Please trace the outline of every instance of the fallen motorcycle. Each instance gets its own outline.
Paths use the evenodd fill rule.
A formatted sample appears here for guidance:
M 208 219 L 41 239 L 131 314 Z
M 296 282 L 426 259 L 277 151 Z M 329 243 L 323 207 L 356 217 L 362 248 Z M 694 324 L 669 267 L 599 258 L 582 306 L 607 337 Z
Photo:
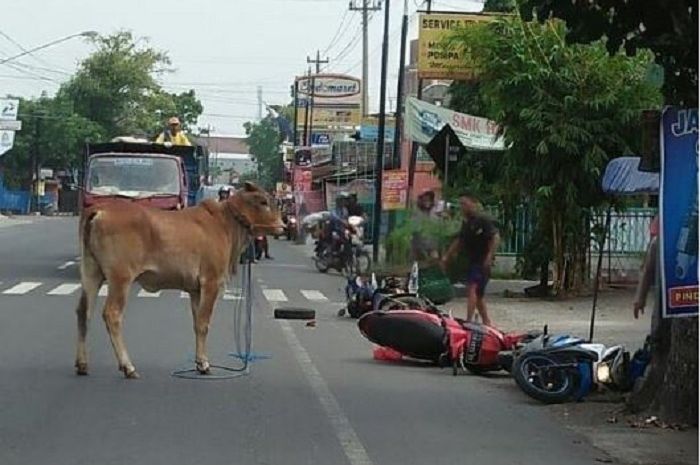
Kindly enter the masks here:
M 500 352 L 513 349 L 518 344 L 533 339 L 537 334 L 525 332 L 516 332 L 504 333 L 492 327 L 455 318 L 440 312 L 431 305 L 422 309 L 402 310 L 372 311 L 365 314 L 358 320 L 358 326 L 362 334 L 370 341 L 384 348 L 388 348 L 403 356 L 434 363 L 442 367 L 451 366 L 455 376 L 463 369 L 476 374 L 511 368 L 502 364 L 499 359 Z
M 511 372 L 516 383 L 526 394 L 535 399 L 548 404 L 582 400 L 585 396 L 598 387 L 619 391 L 630 390 L 635 380 L 643 370 L 636 369 L 636 374 L 632 372 L 629 353 L 620 344 L 609 348 L 602 344 L 590 343 L 583 339 L 566 335 L 549 335 L 545 326 L 545 332 L 540 336 L 517 348 L 512 352 L 505 352 L 500 355 L 501 363 L 506 365 L 512 362 Z

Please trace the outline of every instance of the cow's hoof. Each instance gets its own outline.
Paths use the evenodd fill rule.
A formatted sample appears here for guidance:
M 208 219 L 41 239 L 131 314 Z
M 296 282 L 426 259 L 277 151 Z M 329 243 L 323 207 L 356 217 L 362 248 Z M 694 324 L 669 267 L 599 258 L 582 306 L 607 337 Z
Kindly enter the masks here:
M 80 376 L 84 376 L 88 375 L 88 367 L 87 363 L 80 363 L 76 362 L 75 366 L 76 370 L 76 374 Z
M 138 379 L 141 377 L 138 373 L 135 368 L 131 367 L 132 368 L 126 367 L 122 367 L 121 370 L 124 374 L 126 379 Z
M 206 362 L 196 362 L 196 370 L 202 375 L 206 375 L 210 374 L 210 367 L 209 363 L 205 361 Z

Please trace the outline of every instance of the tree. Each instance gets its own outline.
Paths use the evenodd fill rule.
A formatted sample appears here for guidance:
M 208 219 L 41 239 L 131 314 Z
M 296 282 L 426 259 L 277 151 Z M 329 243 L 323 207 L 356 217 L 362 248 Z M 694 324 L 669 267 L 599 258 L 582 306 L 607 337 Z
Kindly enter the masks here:
M 39 155 L 38 162 L 40 166 L 55 169 L 66 169 L 79 168 L 85 142 L 91 140 L 99 140 L 103 135 L 99 125 L 73 112 L 71 102 L 56 98 L 51 98 L 44 94 L 36 99 L 21 99 L 19 117 L 23 125 L 23 130 L 17 133 L 13 149 L 0 159 L 4 165 L 7 184 L 13 187 L 30 186 L 34 175 L 34 156 Z
M 72 101 L 76 112 L 100 125 L 108 137 L 123 135 L 152 136 L 162 130 L 166 118 L 173 115 L 179 116 L 185 129 L 194 124 L 202 111 L 202 107 L 193 90 L 179 94 L 165 93 L 158 81 L 158 77 L 167 72 L 171 63 L 167 53 L 150 48 L 145 40 L 136 40 L 130 32 L 122 31 L 109 36 L 99 36 L 93 40 L 98 49 L 81 63 L 78 71 L 59 91 L 59 97 Z
M 275 183 L 282 180 L 282 173 L 280 165 L 282 160 L 279 150 L 279 133 L 276 124 L 267 117 L 258 123 L 248 122 L 244 124 L 245 130 L 248 137 L 247 142 L 251 154 L 256 158 L 258 165 L 258 182 L 266 189 L 271 189 L 275 187 Z
M 698 4 L 696 0 L 639 0 L 632 2 L 621 0 L 600 0 L 585 2 L 562 2 L 551 0 L 526 0 L 520 5 L 523 15 L 531 16 L 534 11 L 540 20 L 553 16 L 564 19 L 571 31 L 567 39 L 574 42 L 587 43 L 605 36 L 608 51 L 615 54 L 621 46 L 630 54 L 643 47 L 653 51 L 656 63 L 664 69 L 663 91 L 666 104 L 690 107 L 698 105 Z M 641 389 L 633 394 L 629 403 L 632 411 L 658 416 L 668 421 L 697 424 L 698 414 L 698 318 L 664 320 L 657 330 L 657 337 L 652 346 L 652 363 L 646 380 Z
M 493 22 L 459 31 L 451 39 L 466 48 L 477 63 L 480 77 L 479 97 L 485 116 L 499 123 L 509 149 L 502 155 L 500 187 L 504 198 L 526 201 L 536 210 L 538 234 L 532 238 L 547 245 L 555 267 L 555 293 L 580 289 L 585 279 L 586 252 L 589 245 L 589 213 L 604 206 L 604 200 L 598 185 L 602 170 L 609 159 L 630 151 L 641 110 L 659 105 L 659 92 L 644 79 L 652 57 L 642 52 L 633 58 L 620 55 L 609 56 L 602 42 L 585 45 L 566 45 L 563 22 L 527 23 L 516 17 L 506 17 Z
M 698 0 L 600 0 L 578 1 L 540 0 L 523 0 L 520 4 L 520 12 L 527 21 L 535 15 L 541 22 L 552 16 L 565 20 L 568 28 L 567 40 L 576 43 L 589 43 L 605 37 L 607 50 L 614 55 L 622 48 L 631 56 L 641 49 L 647 49 L 653 52 L 656 63 L 665 70 L 663 92 L 667 103 L 690 107 L 698 105 Z

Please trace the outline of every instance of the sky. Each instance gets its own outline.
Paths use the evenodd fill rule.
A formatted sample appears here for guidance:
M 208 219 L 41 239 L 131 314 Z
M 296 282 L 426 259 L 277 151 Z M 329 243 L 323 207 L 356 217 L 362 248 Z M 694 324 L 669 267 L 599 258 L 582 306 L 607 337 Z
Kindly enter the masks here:
M 174 69 L 162 77 L 161 84 L 169 91 L 178 92 L 194 89 L 204 105 L 204 112 L 197 123 L 200 128 L 210 125 L 214 134 L 243 134 L 243 123 L 258 118 L 257 86 L 262 86 L 263 101 L 269 104 L 284 104 L 290 101 L 289 90 L 295 76 L 303 74 L 307 69 L 306 56 L 314 57 L 317 49 L 331 61 L 321 71 L 345 73 L 361 77 L 361 13 L 348 11 L 348 0 L 16 0 L 3 6 L 0 27 L 0 59 L 20 53 L 17 44 L 30 49 L 76 33 L 91 31 L 107 34 L 129 29 L 136 37 L 146 38 L 154 48 L 168 52 Z M 0 66 L 0 95 L 38 96 L 43 91 L 53 94 L 93 49 L 87 40 L 76 38 L 52 46 L 16 61 Z M 379 106 L 379 82 L 384 11 L 373 13 L 369 27 L 369 89 L 370 109 L 375 112 Z M 398 72 L 400 32 L 403 0 L 391 0 L 388 82 L 388 107 L 394 107 Z M 483 3 L 478 0 L 433 0 L 433 11 L 479 11 Z M 424 9 L 423 0 L 409 0 L 409 39 L 417 37 L 417 8 Z M 360 6 L 362 0 L 352 0 Z

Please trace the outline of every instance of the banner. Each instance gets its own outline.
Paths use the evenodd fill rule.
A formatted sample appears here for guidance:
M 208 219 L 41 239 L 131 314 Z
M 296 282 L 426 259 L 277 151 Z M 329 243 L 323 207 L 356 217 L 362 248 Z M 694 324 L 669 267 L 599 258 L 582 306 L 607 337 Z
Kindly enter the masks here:
M 698 109 L 681 109 L 670 107 L 664 110 L 661 123 L 661 168 L 660 209 L 661 283 L 663 291 L 662 306 L 664 318 L 694 316 L 698 314 Z
M 339 108 L 323 107 L 321 108 L 314 106 L 313 111 L 313 119 L 312 126 L 315 128 L 324 128 L 329 126 L 344 127 L 354 127 L 360 124 L 361 118 L 361 113 L 359 105 L 355 107 Z M 297 127 L 303 127 L 306 116 L 306 108 L 298 108 Z
M 494 16 L 474 14 L 421 14 L 419 18 L 418 77 L 425 79 L 438 79 L 461 80 L 471 79 L 475 77 L 475 70 L 464 50 L 455 46 L 448 49 L 443 48 L 442 43 L 449 35 L 453 31 L 478 22 L 486 22 L 492 20 Z
M 406 208 L 407 200 L 408 178 L 408 172 L 401 170 L 388 170 L 383 171 L 382 186 L 382 210 L 398 210 Z
M 409 96 L 406 100 L 404 137 L 426 146 L 445 125 L 449 124 L 465 148 L 477 150 L 505 150 L 505 145 L 502 137 L 497 137 L 499 126 L 494 122 L 487 119 L 456 112 L 443 107 L 430 104 Z

